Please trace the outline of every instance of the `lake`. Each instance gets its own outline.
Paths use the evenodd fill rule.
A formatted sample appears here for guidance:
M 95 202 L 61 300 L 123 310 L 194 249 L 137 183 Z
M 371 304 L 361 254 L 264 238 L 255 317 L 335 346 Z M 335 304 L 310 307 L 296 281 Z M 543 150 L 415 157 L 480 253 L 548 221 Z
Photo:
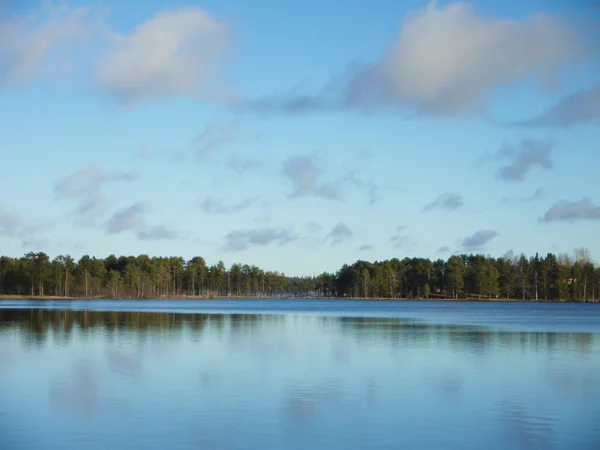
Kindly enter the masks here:
M 600 304 L 475 302 L 295 300 L 123 300 L 64 301 L 0 300 L 0 449 L 12 449 L 438 449 L 533 449 L 598 450 L 600 446 Z

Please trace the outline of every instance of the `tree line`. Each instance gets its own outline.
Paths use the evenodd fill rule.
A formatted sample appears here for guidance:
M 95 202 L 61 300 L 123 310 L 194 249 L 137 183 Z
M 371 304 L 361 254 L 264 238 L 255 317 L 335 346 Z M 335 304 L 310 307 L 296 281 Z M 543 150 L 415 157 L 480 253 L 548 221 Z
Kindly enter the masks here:
M 505 299 L 559 301 L 598 301 L 600 289 L 600 267 L 595 266 L 587 249 L 579 248 L 571 255 L 565 254 L 527 257 L 510 252 L 498 258 L 476 254 L 453 255 L 446 259 L 409 258 L 370 262 L 360 260 L 351 265 L 344 264 L 336 273 L 325 273 L 310 277 L 291 277 L 277 271 L 265 271 L 255 266 L 233 264 L 228 269 L 222 261 L 209 266 L 202 257 L 195 257 L 187 261 L 180 257 L 119 256 L 111 255 L 103 259 L 84 255 L 78 261 L 66 254 L 51 259 L 45 252 L 30 252 L 19 258 L 0 256 L 0 295 L 52 296 L 90 298 L 157 298 L 186 296 L 209 297 L 262 297 L 313 296 L 355 298 L 372 298 Z

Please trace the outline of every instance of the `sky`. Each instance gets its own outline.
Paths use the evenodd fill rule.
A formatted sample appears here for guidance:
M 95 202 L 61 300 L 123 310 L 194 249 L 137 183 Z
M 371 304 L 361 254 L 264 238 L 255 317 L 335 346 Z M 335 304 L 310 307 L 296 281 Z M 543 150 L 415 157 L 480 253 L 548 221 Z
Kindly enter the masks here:
M 600 249 L 600 4 L 592 0 L 504 1 L 483 0 L 475 2 L 374 0 L 370 2 L 242 0 L 173 1 L 143 0 L 52 1 L 6 0 L 0 2 L 0 219 L 0 255 L 20 256 L 30 251 L 103 257 L 110 255 L 202 256 L 210 263 L 246 263 L 291 274 L 314 275 L 355 261 L 410 257 L 444 258 L 460 253 L 505 254 L 564 253 L 586 246 L 598 261 Z

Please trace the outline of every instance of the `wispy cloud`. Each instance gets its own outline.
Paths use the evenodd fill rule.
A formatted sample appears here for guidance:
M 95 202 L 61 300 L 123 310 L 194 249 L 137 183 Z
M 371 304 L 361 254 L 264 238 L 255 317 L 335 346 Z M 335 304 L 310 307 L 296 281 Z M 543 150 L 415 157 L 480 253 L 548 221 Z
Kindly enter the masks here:
M 110 234 L 115 234 L 129 231 L 135 234 L 139 240 L 154 240 L 173 239 L 177 237 L 177 233 L 171 230 L 164 225 L 160 225 L 147 227 L 145 221 L 145 215 L 149 209 L 145 202 L 137 202 L 128 207 L 116 211 L 106 223 L 106 231 Z
M 47 249 L 50 244 L 50 239 L 44 239 L 28 238 L 23 241 L 21 245 L 23 249 L 25 249 L 28 251 L 43 251 Z
M 376 64 L 350 66 L 344 75 L 332 80 L 319 92 L 311 94 L 292 93 L 262 99 L 249 105 L 260 111 L 298 113 L 320 109 L 348 108 L 365 110 L 398 109 L 445 116 L 450 116 L 483 110 L 495 87 L 511 84 L 529 75 L 537 75 L 541 78 L 550 76 L 567 63 L 587 54 L 584 41 L 576 27 L 548 14 L 537 14 L 520 19 L 491 17 L 480 14 L 469 3 L 459 2 L 440 6 L 431 1 L 427 6 L 408 15 L 402 24 L 399 39 Z
M 184 162 L 186 158 L 186 151 L 182 148 L 165 148 L 156 150 L 152 149 L 147 146 L 143 146 L 137 151 L 137 156 L 144 159 L 159 159 L 166 160 L 179 163 Z
M 438 248 L 436 252 L 436 253 L 441 254 L 446 254 L 451 252 L 451 251 L 450 247 L 446 246 L 441 246 L 443 247 Z
M 144 214 L 147 209 L 146 205 L 142 202 L 138 202 L 123 209 L 116 211 L 107 223 L 106 228 L 108 233 L 114 234 L 115 233 L 119 233 L 125 231 L 133 231 L 142 229 L 144 225 Z
M 178 236 L 177 233 L 170 229 L 164 225 L 157 225 L 137 232 L 137 238 L 144 241 L 165 240 L 169 240 L 174 239 Z
M 311 196 L 327 199 L 332 199 L 337 200 L 341 199 L 341 192 L 338 185 L 330 182 L 320 180 L 321 171 L 310 156 L 301 156 L 291 157 L 284 161 L 281 168 L 281 172 L 290 182 L 293 188 L 292 197 Z
M 395 233 L 390 237 L 390 241 L 393 242 L 393 248 L 395 249 L 399 249 L 403 247 L 407 241 L 407 238 L 404 233 L 406 227 L 407 226 L 403 225 L 397 227 Z
M 495 174 L 500 179 L 507 181 L 521 181 L 525 180 L 530 171 L 536 167 L 546 170 L 553 169 L 553 163 L 551 159 L 551 154 L 555 144 L 553 141 L 527 138 L 521 141 L 517 144 L 503 144 L 500 149 L 496 152 L 483 158 L 482 162 L 491 161 L 502 164 Z
M 290 230 L 282 228 L 263 228 L 259 229 L 249 229 L 235 230 L 228 233 L 225 237 L 225 243 L 222 250 L 229 251 L 242 251 L 254 246 L 265 246 L 274 243 L 281 246 L 289 243 L 297 239 L 297 236 Z
M 358 247 L 358 251 L 362 252 L 369 251 L 373 249 L 373 246 L 369 244 L 364 244 Z
M 226 119 L 222 120 L 215 120 L 207 123 L 202 132 L 197 135 L 192 141 L 192 145 L 195 151 L 197 157 L 201 157 L 206 154 L 232 140 L 236 137 L 239 127 L 239 122 L 234 119 Z
M 317 233 L 323 230 L 323 225 L 315 221 L 309 221 L 305 226 L 307 232 L 313 234 L 313 233 Z
M 89 216 L 103 211 L 106 207 L 106 199 L 102 193 L 102 189 L 105 185 L 113 183 L 131 183 L 137 179 L 137 174 L 132 171 L 126 171 L 106 170 L 95 164 L 91 164 L 57 180 L 55 184 L 54 189 L 57 198 L 75 201 L 77 206 L 74 212 L 77 216 Z
M 469 236 L 463 239 L 461 246 L 464 250 L 473 251 L 480 250 L 484 248 L 487 244 L 500 235 L 500 233 L 496 231 L 492 230 L 480 230 Z
M 64 4 L 55 5 L 51 2 L 43 2 L 43 6 L 22 16 L 11 14 L 0 18 L 0 86 L 22 84 L 40 80 L 60 83 L 64 77 L 70 78 L 77 69 L 81 69 L 72 60 L 83 59 L 85 50 L 91 48 L 94 40 L 99 36 L 107 37 L 104 24 L 105 10 L 90 7 L 70 8 Z M 58 64 L 58 58 L 62 58 L 61 64 Z
M 231 119 L 216 119 L 206 123 L 203 129 L 184 146 L 180 147 L 172 147 L 160 149 L 152 149 L 148 146 L 144 146 L 139 149 L 137 154 L 140 158 L 149 159 L 161 159 L 179 163 L 184 163 L 193 158 L 200 159 L 216 149 L 234 140 L 237 136 L 239 128 L 239 121 Z
M 340 180 L 339 184 L 348 184 L 362 191 L 366 194 L 368 201 L 368 205 L 371 206 L 375 205 L 381 198 L 381 193 L 383 190 L 394 191 L 398 191 L 398 189 L 389 185 L 382 185 L 373 180 L 358 178 L 354 172 L 350 172 L 345 177 Z
M 225 204 L 222 200 L 211 197 L 207 197 L 201 202 L 200 207 L 203 211 L 213 214 L 232 214 L 240 212 L 250 207 L 258 202 L 258 197 L 253 197 L 245 199 L 240 202 L 231 204 Z
M 537 116 L 526 120 L 515 122 L 514 124 L 522 126 L 546 126 L 567 127 L 581 124 L 594 123 L 600 123 L 600 83 L 590 88 L 577 92 L 565 98 L 555 105 Z
M 227 168 L 232 170 L 238 175 L 243 175 L 259 169 L 265 165 L 263 161 L 248 159 L 250 160 L 244 160 L 237 158 L 230 158 L 227 164 Z
M 351 239 L 353 235 L 352 230 L 344 223 L 340 222 L 332 228 L 332 229 L 328 234 L 325 239 L 325 241 L 331 241 L 331 245 L 335 245 L 340 244 Z
M 25 234 L 31 231 L 31 227 L 25 223 L 21 216 L 10 212 L 6 210 L 0 205 L 0 235 L 11 237 L 21 237 Z
M 427 205 L 423 209 L 424 211 L 428 211 L 436 209 L 440 209 L 450 211 L 456 210 L 461 208 L 464 204 L 462 194 L 454 192 L 450 192 L 441 195 L 436 199 L 432 202 Z
M 397 187 L 387 184 L 380 183 L 373 179 L 367 179 L 357 176 L 358 169 L 349 170 L 343 175 L 335 178 L 324 176 L 325 168 L 313 155 L 301 155 L 288 158 L 282 163 L 280 172 L 292 185 L 293 189 L 290 195 L 292 198 L 301 197 L 314 197 L 332 200 L 344 200 L 347 195 L 348 190 L 353 188 L 367 196 L 367 205 L 372 206 L 378 202 L 385 191 L 396 192 L 400 191 Z
M 567 222 L 572 222 L 590 220 L 600 220 L 600 205 L 596 205 L 589 197 L 584 197 L 578 201 L 571 201 L 563 200 L 555 203 L 545 214 L 542 219 L 543 222 L 556 222 L 560 221 Z
M 48 245 L 49 241 L 45 238 L 41 238 L 40 234 L 49 229 L 51 224 L 47 221 L 43 222 L 35 222 L 27 221 L 18 214 L 8 211 L 0 204 L 0 237 L 5 236 L 12 240 L 21 239 L 23 248 L 27 248 L 31 250 L 42 250 Z
M 532 195 L 529 195 L 517 197 L 503 197 L 502 200 L 503 203 L 515 202 L 522 203 L 528 203 L 540 199 L 544 197 L 544 192 L 542 188 L 538 188 Z

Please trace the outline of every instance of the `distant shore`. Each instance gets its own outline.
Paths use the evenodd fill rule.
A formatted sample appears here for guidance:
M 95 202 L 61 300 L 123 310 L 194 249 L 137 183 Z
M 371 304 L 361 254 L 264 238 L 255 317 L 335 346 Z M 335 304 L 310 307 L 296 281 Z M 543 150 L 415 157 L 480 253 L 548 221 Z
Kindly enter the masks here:
M 88 298 L 82 297 L 50 296 L 5 295 L 0 295 L 0 300 L 34 300 L 38 301 L 57 300 L 70 300 L 75 301 L 98 300 L 207 300 L 225 300 L 229 299 L 234 300 L 238 299 L 251 300 L 318 300 L 344 300 L 367 301 L 419 301 L 428 302 L 433 301 L 456 302 L 521 302 L 524 300 L 513 298 L 509 299 L 505 298 L 496 298 L 492 299 L 486 298 L 458 298 L 454 299 L 444 298 L 373 298 L 347 297 L 321 297 L 299 296 L 213 296 L 215 295 L 205 296 L 179 295 L 143 298 L 127 297 L 110 298 L 104 297 L 92 297 Z M 538 299 L 537 302 L 560 303 L 599 303 L 599 299 L 582 302 L 578 302 L 570 300 L 550 300 Z M 536 302 L 536 300 L 526 299 L 525 302 Z

